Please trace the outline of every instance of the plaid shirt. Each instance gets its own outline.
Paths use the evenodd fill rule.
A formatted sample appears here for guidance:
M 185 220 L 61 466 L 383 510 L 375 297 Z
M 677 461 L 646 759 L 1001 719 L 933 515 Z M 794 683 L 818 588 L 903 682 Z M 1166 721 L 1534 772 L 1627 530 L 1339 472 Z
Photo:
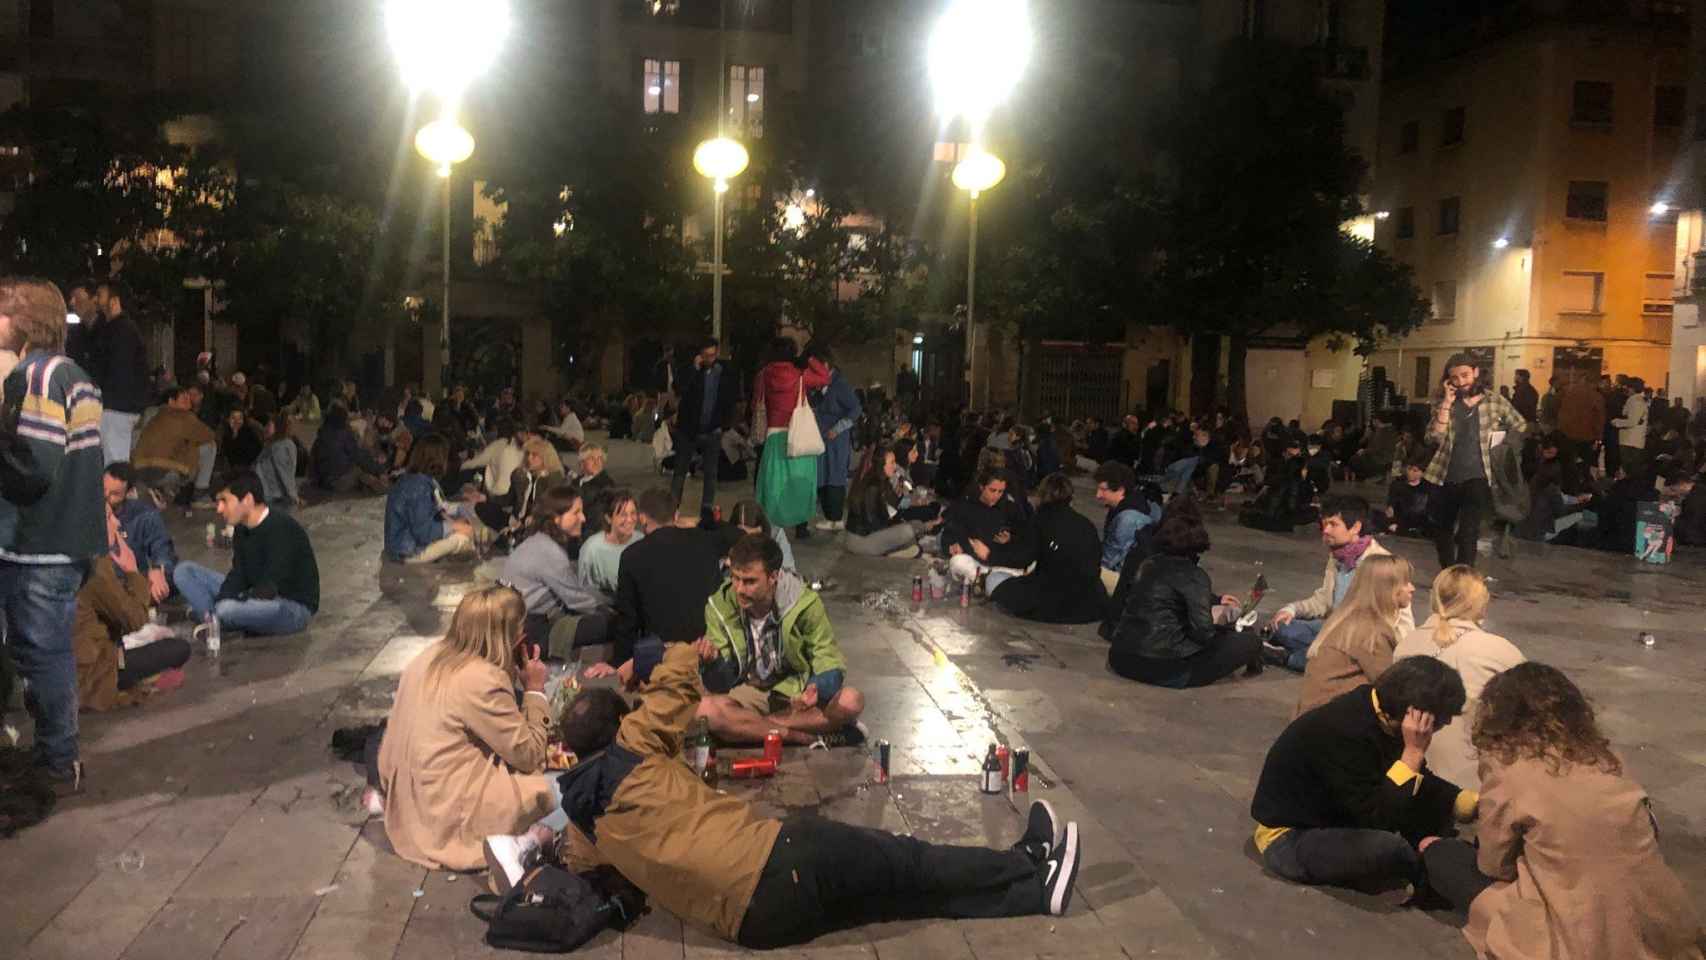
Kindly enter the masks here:
M 1483 394 L 1483 400 L 1473 409 L 1478 416 L 1480 453 L 1484 476 L 1491 480 L 1491 436 L 1494 431 L 1523 432 L 1529 430 L 1529 421 L 1521 415 L 1507 399 L 1495 392 Z M 1430 416 L 1427 441 L 1439 444 L 1424 474 L 1426 481 L 1437 484 L 1444 484 L 1449 468 L 1456 430 L 1455 419 L 1448 417 L 1447 426 L 1438 427 L 1437 413 Z M 1436 400 L 1434 406 L 1436 412 L 1440 401 Z

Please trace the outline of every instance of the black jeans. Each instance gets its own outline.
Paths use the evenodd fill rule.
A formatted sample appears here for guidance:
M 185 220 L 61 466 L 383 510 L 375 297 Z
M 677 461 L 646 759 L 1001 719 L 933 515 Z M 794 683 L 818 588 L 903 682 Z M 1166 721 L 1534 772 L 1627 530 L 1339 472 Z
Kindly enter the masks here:
M 1422 857 L 1429 887 L 1459 910 L 1467 911 L 1472 901 L 1496 881 L 1479 871 L 1477 863 L 1477 849 L 1465 841 L 1453 838 L 1440 840 L 1430 845 Z
M 179 637 L 167 637 L 153 643 L 124 652 L 124 666 L 118 671 L 117 686 L 120 691 L 129 690 L 138 683 L 167 670 L 181 667 L 190 659 L 192 651 L 189 641 Z
M 1191 656 L 1175 659 L 1161 659 L 1122 655 L 1117 651 L 1110 650 L 1108 661 L 1110 668 L 1122 677 L 1151 685 L 1177 689 L 1206 686 L 1248 665 L 1260 655 L 1260 635 L 1253 630 L 1239 633 L 1229 626 L 1217 626 L 1215 643 Z
M 1438 520 L 1440 525 L 1435 534 L 1436 550 L 1442 568 L 1459 563 L 1474 567 L 1477 557 L 1477 546 L 1484 521 L 1490 512 L 1491 502 L 1490 485 L 1484 477 L 1471 480 L 1445 484 L 1441 489 Z
M 1021 851 L 930 844 L 919 840 L 805 815 L 785 820 L 741 925 L 737 942 L 747 948 L 764 949 L 800 943 L 826 932 L 870 922 L 916 918 L 984 918 L 1031 915 L 1043 912 L 1046 904 L 1042 867 Z
M 825 485 L 818 488 L 820 504 L 825 519 L 829 521 L 839 521 L 843 519 L 847 495 L 847 487 L 841 486 Z
M 1336 886 L 1368 891 L 1388 889 L 1404 883 L 1419 883 L 1422 878 L 1421 858 L 1412 845 L 1397 833 L 1361 828 L 1322 828 L 1318 829 L 1292 829 L 1274 840 L 1263 853 L 1264 866 L 1282 878 L 1303 884 Z
M 674 442 L 674 462 L 671 490 L 678 503 L 683 493 L 688 472 L 693 463 L 695 453 L 699 455 L 702 484 L 701 514 L 708 514 L 715 503 L 718 479 L 718 461 L 721 451 L 721 429 L 716 429 L 690 438 L 684 431 L 677 430 L 671 435 Z

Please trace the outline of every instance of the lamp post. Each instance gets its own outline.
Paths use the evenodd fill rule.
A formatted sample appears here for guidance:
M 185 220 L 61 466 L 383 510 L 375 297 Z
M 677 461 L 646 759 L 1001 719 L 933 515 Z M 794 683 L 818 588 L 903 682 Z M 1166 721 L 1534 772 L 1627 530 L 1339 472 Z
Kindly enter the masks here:
M 938 113 L 945 124 L 963 117 L 973 149 L 953 168 L 953 184 L 970 195 L 970 207 L 965 373 L 968 405 L 975 405 L 973 364 L 978 194 L 998 184 L 1005 175 L 1005 163 L 981 147 L 985 125 L 996 107 L 1010 95 L 1028 64 L 1032 39 L 1026 0 L 953 0 L 932 31 L 928 46 L 929 71 Z
M 978 232 L 978 220 L 977 215 L 979 194 L 999 184 L 1005 175 L 1005 164 L 997 156 L 982 150 L 975 150 L 954 167 L 952 181 L 956 187 L 967 192 L 969 196 L 969 237 L 965 352 L 968 404 L 975 404 L 973 361 L 974 356 L 976 259 Z
M 692 158 L 695 171 L 712 180 L 714 193 L 713 290 L 712 337 L 721 340 L 721 316 L 724 232 L 723 225 L 723 210 L 724 196 L 729 186 L 728 181 L 745 170 L 750 160 L 748 150 L 738 141 L 722 135 L 699 143 Z
M 440 355 L 443 379 L 447 380 L 450 366 L 450 282 L 451 176 L 454 165 L 466 161 L 474 151 L 474 138 L 456 119 L 458 104 L 470 84 L 495 60 L 510 26 L 509 0 L 387 0 L 384 17 L 392 48 L 411 91 L 431 93 L 439 102 L 440 117 L 420 128 L 414 140 L 417 152 L 434 164 L 441 179 L 443 220 Z

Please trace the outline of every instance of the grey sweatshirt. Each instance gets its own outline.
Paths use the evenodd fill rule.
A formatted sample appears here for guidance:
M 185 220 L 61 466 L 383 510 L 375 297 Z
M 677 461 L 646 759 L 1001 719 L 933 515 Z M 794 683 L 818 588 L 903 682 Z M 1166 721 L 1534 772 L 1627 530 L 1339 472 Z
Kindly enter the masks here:
M 543 615 L 553 619 L 568 612 L 589 613 L 607 604 L 598 590 L 583 579 L 570 555 L 545 532 L 531 535 L 512 551 L 503 565 L 500 581 L 513 587 L 522 594 L 529 614 Z

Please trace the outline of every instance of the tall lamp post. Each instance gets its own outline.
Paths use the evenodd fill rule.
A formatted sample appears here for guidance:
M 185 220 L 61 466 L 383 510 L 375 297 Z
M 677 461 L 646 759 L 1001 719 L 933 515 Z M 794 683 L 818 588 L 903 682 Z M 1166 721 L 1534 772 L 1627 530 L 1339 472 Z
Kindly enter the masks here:
M 1006 172 L 1002 161 L 982 148 L 984 128 L 993 110 L 1011 94 L 1027 66 L 1032 39 L 1026 0 L 953 0 L 934 28 L 928 44 L 929 72 L 938 112 L 944 124 L 963 118 L 972 149 L 952 171 L 954 185 L 970 194 L 970 210 L 965 372 L 968 404 L 975 404 L 973 389 L 973 355 L 975 320 L 975 280 L 978 195 L 999 183 Z
M 952 173 L 952 181 L 956 187 L 967 192 L 969 196 L 969 237 L 965 343 L 968 404 L 975 405 L 973 361 L 974 355 L 976 260 L 978 232 L 978 196 L 1000 183 L 1005 175 L 1005 164 L 995 155 L 979 149 L 971 153 L 957 164 Z
M 384 17 L 392 48 L 412 93 L 430 92 L 438 101 L 441 116 L 419 129 L 414 142 L 417 152 L 434 164 L 441 180 L 443 217 L 440 358 L 445 382 L 450 368 L 450 290 L 451 176 L 454 165 L 468 160 L 474 149 L 474 137 L 456 121 L 459 104 L 469 85 L 495 60 L 510 26 L 509 0 L 387 0 Z
M 712 180 L 714 193 L 713 288 L 712 337 L 721 340 L 721 319 L 724 235 L 723 216 L 724 197 L 729 187 L 728 181 L 743 172 L 749 164 L 749 153 L 739 141 L 725 136 L 719 136 L 699 143 L 693 155 L 693 165 L 697 172 Z

